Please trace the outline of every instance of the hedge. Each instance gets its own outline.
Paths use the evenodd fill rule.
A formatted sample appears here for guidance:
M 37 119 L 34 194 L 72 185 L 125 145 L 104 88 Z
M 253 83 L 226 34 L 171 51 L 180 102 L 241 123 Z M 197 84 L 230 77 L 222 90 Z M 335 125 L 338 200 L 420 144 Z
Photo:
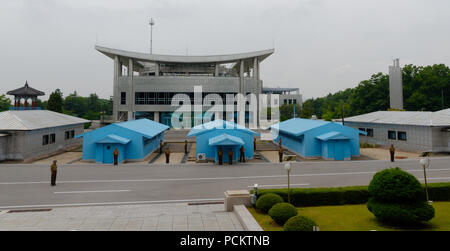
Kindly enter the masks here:
M 308 206 L 339 205 L 352 204 L 366 204 L 369 198 L 368 187 L 366 186 L 353 186 L 351 187 L 321 188 L 294 188 L 290 189 L 291 204 L 297 207 Z M 432 183 L 428 184 L 428 190 L 431 201 L 450 201 L 450 182 L 445 183 Z M 258 189 L 258 197 L 268 193 L 274 193 L 280 195 L 286 202 L 288 197 L 286 188 L 281 189 Z

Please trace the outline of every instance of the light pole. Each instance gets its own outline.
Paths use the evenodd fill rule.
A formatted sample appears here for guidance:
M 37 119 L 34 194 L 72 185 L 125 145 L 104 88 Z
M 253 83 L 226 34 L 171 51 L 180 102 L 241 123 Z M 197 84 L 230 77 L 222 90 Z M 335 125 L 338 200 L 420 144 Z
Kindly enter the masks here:
M 150 18 L 149 23 L 150 27 L 151 25 L 151 29 L 150 44 L 150 54 L 152 54 L 152 28 L 155 23 L 153 18 Z
M 429 168 L 430 164 L 430 159 L 428 158 L 424 158 L 420 159 L 420 164 L 422 165 L 424 172 L 424 177 L 426 193 L 426 199 L 428 203 L 431 203 L 431 201 L 429 201 L 428 189 L 427 187 L 426 172 L 426 168 Z
M 290 177 L 291 163 L 289 162 L 287 162 L 284 167 L 287 171 L 288 181 L 288 203 L 290 203 Z

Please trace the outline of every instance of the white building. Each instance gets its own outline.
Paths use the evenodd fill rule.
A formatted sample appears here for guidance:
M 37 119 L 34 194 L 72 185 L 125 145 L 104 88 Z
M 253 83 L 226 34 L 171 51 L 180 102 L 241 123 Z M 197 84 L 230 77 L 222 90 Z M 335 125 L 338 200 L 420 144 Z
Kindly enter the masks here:
M 392 143 L 396 148 L 408 151 L 433 152 L 450 152 L 450 109 L 433 112 L 399 111 L 379 111 L 347 118 L 344 119 L 346 125 L 367 132 L 367 135 L 360 135 L 360 142 L 385 146 L 390 146 Z

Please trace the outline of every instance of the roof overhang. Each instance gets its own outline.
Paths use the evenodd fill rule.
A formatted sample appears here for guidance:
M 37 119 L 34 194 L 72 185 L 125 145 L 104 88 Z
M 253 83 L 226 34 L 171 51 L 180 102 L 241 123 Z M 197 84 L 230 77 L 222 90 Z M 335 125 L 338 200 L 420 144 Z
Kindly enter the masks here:
M 190 56 L 174 55 L 170 55 L 152 54 L 129 51 L 122 50 L 105 47 L 96 45 L 95 48 L 96 50 L 113 59 L 117 56 L 127 58 L 133 59 L 137 61 L 148 62 L 173 63 L 232 63 L 240 60 L 244 60 L 253 58 L 257 58 L 260 62 L 269 56 L 274 53 L 274 49 L 271 49 L 244 53 L 221 55 Z

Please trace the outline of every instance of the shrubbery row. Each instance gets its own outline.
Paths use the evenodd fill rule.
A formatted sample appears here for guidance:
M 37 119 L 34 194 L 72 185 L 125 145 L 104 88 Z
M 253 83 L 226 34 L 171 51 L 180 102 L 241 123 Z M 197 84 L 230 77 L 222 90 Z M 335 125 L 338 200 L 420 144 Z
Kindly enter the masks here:
M 366 186 L 356 186 L 352 187 L 322 188 L 292 188 L 290 192 L 291 204 L 297 207 L 312 206 L 334 205 L 357 204 L 363 204 L 367 203 L 369 198 L 368 187 Z M 435 201 L 450 201 L 450 182 L 445 183 L 434 183 L 428 184 L 428 188 L 430 200 Z M 275 193 L 282 197 L 284 201 L 287 201 L 287 189 L 258 189 L 258 197 L 268 193 Z

